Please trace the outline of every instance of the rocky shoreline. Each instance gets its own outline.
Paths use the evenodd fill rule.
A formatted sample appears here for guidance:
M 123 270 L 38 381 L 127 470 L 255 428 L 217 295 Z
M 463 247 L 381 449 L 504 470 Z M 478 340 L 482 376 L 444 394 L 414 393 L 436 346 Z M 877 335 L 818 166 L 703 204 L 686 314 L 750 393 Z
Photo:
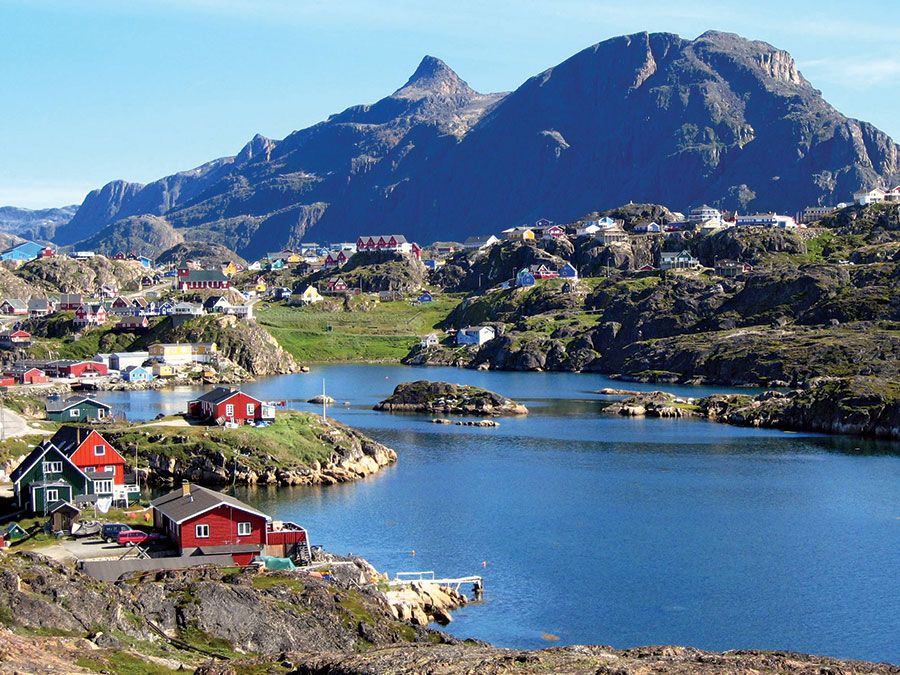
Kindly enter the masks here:
M 374 406 L 375 410 L 395 412 L 438 413 L 460 415 L 498 416 L 505 415 L 525 415 L 529 410 L 523 405 L 502 395 L 474 386 L 419 380 L 398 385 L 391 396 Z
M 803 388 L 786 391 L 771 390 L 755 396 L 736 394 L 718 394 L 694 400 L 681 398 L 665 392 L 636 392 L 620 389 L 606 389 L 599 391 L 603 395 L 628 397 L 606 406 L 605 412 L 624 416 L 669 417 L 701 416 L 714 421 L 736 425 L 775 428 L 787 430 L 856 435 L 895 440 L 900 440 L 900 385 L 875 378 L 818 378 Z
M 440 673 L 516 673 L 721 674 L 743 672 L 792 673 L 852 673 L 898 675 L 898 666 L 782 652 L 739 649 L 717 654 L 688 647 L 658 646 L 622 650 L 604 646 L 573 646 L 540 650 L 501 649 L 475 640 L 461 640 L 423 625 L 442 616 L 442 608 L 460 601 L 444 590 L 409 584 L 395 593 L 369 564 L 360 559 L 324 555 L 317 571 L 264 572 L 251 568 L 198 568 L 133 576 L 114 583 L 99 582 L 37 553 L 0 553 L 0 656 L 4 668 L 17 672 L 134 672 L 188 670 L 209 675 L 230 675 L 243 672 L 283 672 L 352 675 Z

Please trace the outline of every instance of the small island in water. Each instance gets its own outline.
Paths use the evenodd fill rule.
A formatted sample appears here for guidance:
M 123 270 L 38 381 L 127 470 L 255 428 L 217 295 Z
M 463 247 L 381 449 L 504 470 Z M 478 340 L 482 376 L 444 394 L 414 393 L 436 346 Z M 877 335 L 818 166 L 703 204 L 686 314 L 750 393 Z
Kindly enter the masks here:
M 398 384 L 391 396 L 374 406 L 375 410 L 398 412 L 438 413 L 461 415 L 499 416 L 504 415 L 525 415 L 529 410 L 523 405 L 509 398 L 479 387 L 423 380 Z

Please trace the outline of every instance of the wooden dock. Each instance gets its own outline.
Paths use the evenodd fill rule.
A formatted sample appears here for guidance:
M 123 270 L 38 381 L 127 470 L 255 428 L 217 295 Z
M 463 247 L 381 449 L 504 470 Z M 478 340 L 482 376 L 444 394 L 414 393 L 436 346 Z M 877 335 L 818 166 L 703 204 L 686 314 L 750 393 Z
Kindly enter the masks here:
M 425 582 L 452 588 L 458 592 L 460 587 L 470 583 L 477 592 L 481 592 L 484 586 L 483 576 L 474 575 L 452 578 L 435 578 L 435 571 L 416 571 L 414 572 L 400 572 L 396 573 L 395 578 L 387 582 L 392 586 L 397 586 L 420 582 Z

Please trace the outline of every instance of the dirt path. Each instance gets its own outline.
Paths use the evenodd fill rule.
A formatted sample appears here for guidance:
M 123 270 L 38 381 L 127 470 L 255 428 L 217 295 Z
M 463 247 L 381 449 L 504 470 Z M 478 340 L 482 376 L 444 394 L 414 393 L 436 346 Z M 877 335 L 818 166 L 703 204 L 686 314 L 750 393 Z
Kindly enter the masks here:
M 0 408 L 0 439 L 21 437 L 31 435 L 51 435 L 52 432 L 40 427 L 37 422 L 28 420 L 17 413 L 7 408 Z

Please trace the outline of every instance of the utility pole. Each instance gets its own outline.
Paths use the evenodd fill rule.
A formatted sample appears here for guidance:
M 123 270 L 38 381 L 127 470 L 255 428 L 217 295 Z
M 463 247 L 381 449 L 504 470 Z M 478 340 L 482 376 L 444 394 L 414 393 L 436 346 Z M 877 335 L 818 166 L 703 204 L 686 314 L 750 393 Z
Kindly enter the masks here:
M 327 423 L 326 404 L 326 397 L 325 380 L 323 377 L 322 384 L 322 412 L 323 422 Z

